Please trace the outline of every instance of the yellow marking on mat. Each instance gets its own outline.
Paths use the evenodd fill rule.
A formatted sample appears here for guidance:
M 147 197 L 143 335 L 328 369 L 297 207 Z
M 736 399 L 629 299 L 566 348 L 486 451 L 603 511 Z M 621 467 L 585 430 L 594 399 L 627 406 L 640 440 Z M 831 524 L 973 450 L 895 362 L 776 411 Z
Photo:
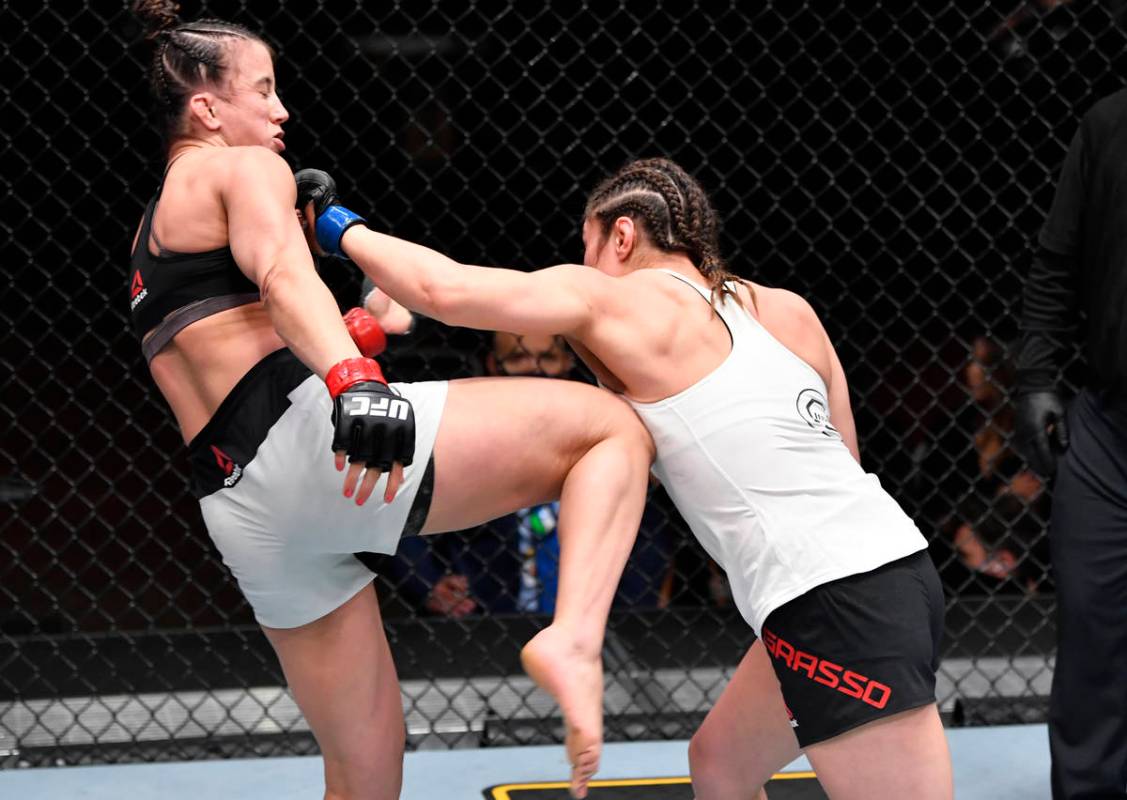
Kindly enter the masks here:
M 688 776 L 683 777 L 618 779 L 594 780 L 588 784 L 589 788 L 604 788 L 628 786 L 644 786 L 688 784 L 692 781 Z M 492 796 L 493 800 L 512 800 L 509 793 L 516 790 L 565 789 L 571 785 L 565 781 L 549 782 L 508 784 L 491 787 Z M 811 771 L 797 772 L 776 773 L 770 780 L 811 779 L 816 777 L 815 772 Z

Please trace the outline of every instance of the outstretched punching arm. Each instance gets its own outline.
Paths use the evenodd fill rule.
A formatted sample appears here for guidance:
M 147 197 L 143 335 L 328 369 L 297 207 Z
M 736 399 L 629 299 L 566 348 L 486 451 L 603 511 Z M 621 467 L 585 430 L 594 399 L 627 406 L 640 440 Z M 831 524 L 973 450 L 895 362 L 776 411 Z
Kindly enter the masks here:
M 315 245 L 324 254 L 350 257 L 381 290 L 408 308 L 451 325 L 528 334 L 577 336 L 593 321 L 602 298 L 614 292 L 613 280 L 590 268 L 565 264 L 529 273 L 516 270 L 463 265 L 425 247 L 371 231 L 362 224 L 363 220 L 337 203 L 335 184 L 327 174 L 314 170 L 301 170 L 297 175 L 299 188 L 298 205 L 306 211 L 309 229 L 315 232 Z
M 562 265 L 527 273 L 516 270 L 460 264 L 428 248 L 361 228 L 346 233 L 344 247 L 357 265 L 391 296 L 409 308 L 450 325 L 542 335 L 579 336 L 592 319 L 596 300 L 594 286 L 602 275 L 583 266 Z

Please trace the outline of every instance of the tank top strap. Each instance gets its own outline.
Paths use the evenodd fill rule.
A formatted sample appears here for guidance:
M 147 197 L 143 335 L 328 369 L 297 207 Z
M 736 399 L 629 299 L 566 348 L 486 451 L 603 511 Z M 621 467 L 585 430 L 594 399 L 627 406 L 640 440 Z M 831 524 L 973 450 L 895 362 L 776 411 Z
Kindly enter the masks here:
M 732 333 L 734 345 L 737 338 L 735 335 L 736 331 L 748 327 L 760 327 L 753 317 L 726 295 L 722 295 L 716 304 L 712 303 L 712 288 L 704 287 L 675 271 L 664 268 L 656 268 L 656 270 L 671 276 L 691 287 L 697 291 L 705 302 L 709 304 Z
M 667 274 L 675 278 L 698 291 L 706 300 L 711 301 L 711 290 L 706 289 L 677 272 L 673 270 L 665 268 L 657 268 L 656 271 Z

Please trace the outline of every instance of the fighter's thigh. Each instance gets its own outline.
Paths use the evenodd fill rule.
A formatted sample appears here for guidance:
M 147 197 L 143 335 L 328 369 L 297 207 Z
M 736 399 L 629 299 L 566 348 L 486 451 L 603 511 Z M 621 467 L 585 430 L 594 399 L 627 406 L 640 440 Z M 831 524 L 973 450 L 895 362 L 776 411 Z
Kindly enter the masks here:
M 325 766 L 327 797 L 387 799 L 399 797 L 405 733 L 400 692 L 374 589 L 369 584 L 343 605 L 312 623 L 291 629 L 263 628 L 280 659 L 288 683 L 321 748 Z
M 868 723 L 853 730 L 805 748 L 805 752 L 828 795 L 836 800 L 866 800 L 873 797 L 907 797 L 923 800 L 949 800 L 953 795 L 953 782 L 950 755 L 936 704 L 932 703 Z
M 622 436 L 625 444 L 648 436 L 629 407 L 609 393 L 578 382 L 537 378 L 482 378 L 451 381 L 434 449 L 435 475 L 434 495 L 423 533 L 430 533 L 465 528 L 534 504 L 558 498 L 566 474 L 579 458 L 595 444 L 611 436 Z
M 696 780 L 698 772 L 722 773 L 731 778 L 733 783 L 747 787 L 761 786 L 776 772 L 799 756 L 800 748 L 791 726 L 778 681 L 765 648 L 758 638 L 745 655 L 728 685 L 690 742 L 690 763 Z

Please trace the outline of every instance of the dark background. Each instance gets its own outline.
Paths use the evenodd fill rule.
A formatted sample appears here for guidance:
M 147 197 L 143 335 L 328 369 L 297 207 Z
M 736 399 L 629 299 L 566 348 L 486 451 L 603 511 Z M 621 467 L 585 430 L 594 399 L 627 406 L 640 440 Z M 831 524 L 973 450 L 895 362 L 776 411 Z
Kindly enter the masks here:
M 333 172 L 348 203 L 377 227 L 430 245 L 462 261 L 528 268 L 581 259 L 580 214 L 595 182 L 633 158 L 662 154 L 680 162 L 708 188 L 723 219 L 723 248 L 735 273 L 806 295 L 823 319 L 848 374 L 865 461 L 934 542 L 952 601 L 997 595 L 998 585 L 958 570 L 943 536 L 944 521 L 976 488 L 972 435 L 976 417 L 961 380 L 973 338 L 985 334 L 1012 350 L 1029 248 L 1051 201 L 1054 176 L 1083 110 L 1121 85 L 1125 40 L 1116 3 L 933 2 L 739 4 L 735 2 L 530 4 L 510 2 L 373 4 L 331 0 L 323 3 L 184 3 L 182 17 L 223 16 L 261 32 L 278 49 L 277 80 L 288 109 L 287 159 Z M 218 651 L 231 686 L 250 682 L 238 664 L 281 681 L 245 604 L 208 540 L 188 490 L 186 452 L 127 326 L 127 255 L 142 209 L 156 187 L 164 160 L 145 77 L 149 52 L 124 4 L 92 0 L 83 6 L 13 0 L 0 10 L 5 81 L 2 91 L 3 364 L 0 533 L 0 696 L 16 699 L 209 681 L 205 659 L 181 654 L 173 634 L 189 637 L 191 653 Z M 393 381 L 477 374 L 486 344 L 481 335 L 423 321 L 417 335 L 392 347 L 386 372 Z M 972 657 L 985 652 L 1014 618 L 982 630 L 971 613 L 962 628 L 949 627 L 949 648 Z M 360 276 L 343 263 L 321 267 L 344 309 L 356 303 Z M 407 610 L 397 624 L 431 637 L 434 629 Z M 1052 597 L 1041 596 L 1033 626 L 1048 625 Z M 182 675 L 170 678 L 160 658 L 172 658 Z M 719 625 L 729 621 L 689 598 Z

